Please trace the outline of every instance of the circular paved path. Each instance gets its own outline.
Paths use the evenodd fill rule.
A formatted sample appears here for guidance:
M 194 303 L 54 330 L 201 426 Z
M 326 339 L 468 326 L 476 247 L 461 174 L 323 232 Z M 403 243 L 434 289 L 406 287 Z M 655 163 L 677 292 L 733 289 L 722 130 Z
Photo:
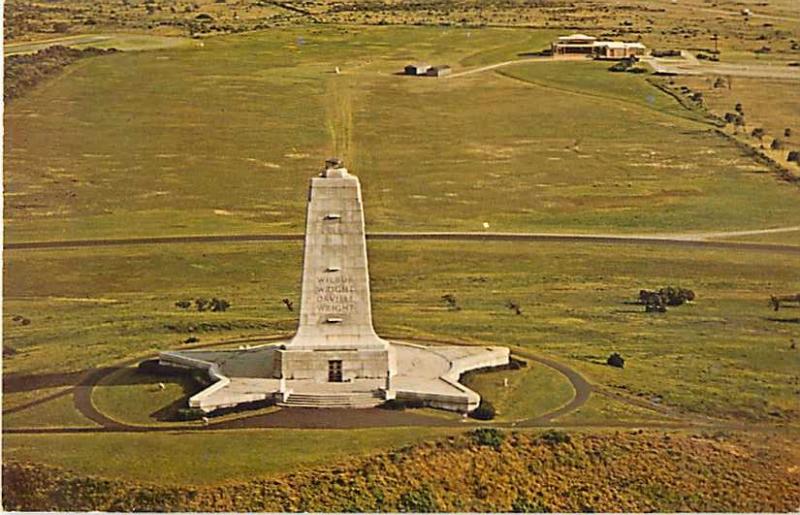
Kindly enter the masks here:
M 248 415 L 212 423 L 207 426 L 195 422 L 179 425 L 147 426 L 124 423 L 110 418 L 95 407 L 91 399 L 93 388 L 105 377 L 123 367 L 131 366 L 142 358 L 126 360 L 114 367 L 94 369 L 88 372 L 75 387 L 54 394 L 60 396 L 72 392 L 75 408 L 86 418 L 96 423 L 101 427 L 72 427 L 4 429 L 5 433 L 45 434 L 51 433 L 136 432 L 156 432 L 266 428 L 342 429 L 409 426 L 450 427 L 485 425 L 471 420 L 431 416 L 413 411 L 392 411 L 379 408 L 365 409 L 320 409 L 284 408 L 271 413 Z M 513 354 L 556 370 L 570 382 L 575 392 L 573 398 L 564 405 L 550 412 L 525 420 L 513 422 L 493 422 L 488 424 L 498 427 L 554 427 L 659 428 L 663 429 L 704 428 L 769 431 L 780 430 L 779 426 L 768 425 L 756 426 L 716 420 L 697 416 L 682 416 L 668 408 L 593 386 L 579 372 L 556 360 L 517 349 Z M 554 420 L 578 409 L 587 402 L 593 392 L 611 397 L 624 403 L 651 409 L 660 413 L 680 417 L 673 421 L 635 422 L 563 423 Z M 186 348 L 203 348 L 249 342 L 262 342 L 286 339 L 286 334 L 272 337 L 247 337 L 194 345 Z M 458 341 L 386 337 L 389 338 L 450 345 L 471 345 Z M 14 409 L 20 411 L 42 403 L 55 397 L 51 396 Z

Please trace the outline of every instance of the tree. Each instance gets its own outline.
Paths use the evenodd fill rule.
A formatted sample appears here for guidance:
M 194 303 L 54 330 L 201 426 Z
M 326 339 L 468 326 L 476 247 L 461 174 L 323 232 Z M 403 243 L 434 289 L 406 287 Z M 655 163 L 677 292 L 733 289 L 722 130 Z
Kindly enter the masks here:
M 759 139 L 760 142 L 763 146 L 763 138 L 765 135 L 765 131 L 762 127 L 757 127 L 752 130 L 751 135 L 753 137 Z
M 283 299 L 282 300 L 283 304 L 286 306 L 289 311 L 293 311 L 293 303 L 290 299 L 286 298 L 285 298 Z
M 613 367 L 620 368 L 624 368 L 625 359 L 618 353 L 614 352 L 608 357 L 607 362 L 608 365 Z
M 772 142 L 770 146 L 771 150 L 779 150 L 783 149 L 784 145 L 783 141 L 779 139 L 775 138 Z
M 796 162 L 800 165 L 800 151 L 794 150 L 787 153 L 787 161 L 792 162 Z
M 520 304 L 514 301 L 510 300 L 506 302 L 506 307 L 511 310 L 515 312 L 516 315 L 522 315 L 522 312 Z
M 481 399 L 479 406 L 471 412 L 470 412 L 469 416 L 476 419 L 481 420 L 491 420 L 495 417 L 496 413 L 494 406 L 490 402 L 485 399 Z
M 790 128 L 785 128 L 784 131 L 784 137 L 789 138 L 792 136 L 792 129 Z
M 458 305 L 457 300 L 453 294 L 444 294 L 441 298 L 447 305 L 449 310 L 455 311 L 462 309 Z
M 737 103 L 735 106 L 735 111 L 738 113 L 743 115 L 744 114 L 743 109 L 743 107 L 741 103 Z
M 745 119 L 743 115 L 738 115 L 734 121 L 734 129 L 737 134 L 739 130 L 739 129 L 744 127 L 745 125 Z
M 215 297 L 211 299 L 210 306 L 210 310 L 213 312 L 223 312 L 227 310 L 230 306 L 230 304 L 227 300 L 223 299 L 219 299 Z

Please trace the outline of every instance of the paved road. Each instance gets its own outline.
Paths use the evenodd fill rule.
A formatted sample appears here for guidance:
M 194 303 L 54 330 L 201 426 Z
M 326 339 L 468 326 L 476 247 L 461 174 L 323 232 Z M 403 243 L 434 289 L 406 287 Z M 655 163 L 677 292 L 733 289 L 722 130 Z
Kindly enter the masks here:
M 377 408 L 357 410 L 289 408 L 270 413 L 253 415 L 221 421 L 204 426 L 196 422 L 178 425 L 146 426 L 123 423 L 112 419 L 98 410 L 91 401 L 91 394 L 94 387 L 102 378 L 123 366 L 130 366 L 142 357 L 125 361 L 115 366 L 88 371 L 77 385 L 65 393 L 73 392 L 75 408 L 86 417 L 99 425 L 99 427 L 6 428 L 2 432 L 10 434 L 51 434 L 124 432 L 128 433 L 251 429 L 260 428 L 299 428 L 342 429 L 411 426 L 440 427 L 472 427 L 479 424 L 467 419 L 438 418 L 411 411 L 401 412 Z M 681 414 L 671 408 L 636 399 L 614 392 L 608 392 L 592 385 L 577 371 L 555 360 L 517 349 L 514 354 L 555 369 L 569 380 L 575 392 L 573 399 L 563 406 L 548 413 L 525 420 L 493 423 L 496 427 L 561 428 L 711 429 L 767 431 L 784 431 L 784 427 L 772 424 L 755 425 L 717 420 L 701 416 Z M 612 396 L 615 400 L 676 417 L 673 421 L 631 422 L 623 421 L 597 422 L 560 422 L 554 419 L 574 411 L 585 404 L 594 392 Z M 204 348 L 243 342 L 271 341 L 285 339 L 286 335 L 271 337 L 248 337 L 195 345 L 191 348 Z M 400 339 L 431 343 L 471 345 L 457 341 L 387 337 L 391 339 Z M 34 403 L 18 410 L 25 409 L 39 403 Z
M 800 230 L 798 227 L 728 232 L 677 234 L 590 234 L 542 233 L 464 232 L 384 232 L 367 234 L 368 240 L 445 241 L 495 241 L 585 243 L 618 244 L 639 244 L 765 251 L 800 254 L 800 245 L 795 245 L 726 241 L 713 241 L 709 238 L 719 238 L 749 235 L 767 234 L 775 232 Z M 287 234 L 252 234 L 180 236 L 78 240 L 43 241 L 4 243 L 4 251 L 138 245 L 153 245 L 207 243 L 303 241 L 304 236 L 301 232 Z
M 795 66 L 791 67 L 786 64 L 743 64 L 704 62 L 693 59 L 669 59 L 649 57 L 643 57 L 641 60 L 652 68 L 656 74 L 683 75 L 702 75 L 729 76 L 789 80 L 800 80 L 800 67 Z

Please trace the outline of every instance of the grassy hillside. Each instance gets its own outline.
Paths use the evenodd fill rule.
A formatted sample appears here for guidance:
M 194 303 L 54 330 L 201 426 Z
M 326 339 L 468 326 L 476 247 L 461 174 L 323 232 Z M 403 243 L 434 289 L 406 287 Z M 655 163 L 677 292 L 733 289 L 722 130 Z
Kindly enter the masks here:
M 452 511 L 513 512 L 628 511 L 789 511 L 800 503 L 800 486 L 795 469 L 796 452 L 786 453 L 782 447 L 787 440 L 763 435 L 695 435 L 640 432 L 591 435 L 552 433 L 539 434 L 515 433 L 495 435 L 459 435 L 364 458 L 350 457 L 344 463 L 264 478 L 233 479 L 222 486 L 196 487 L 165 486 L 159 481 L 165 474 L 157 453 L 149 462 L 154 466 L 146 475 L 150 481 L 103 480 L 57 469 L 8 463 L 3 466 L 4 483 L 11 493 L 3 496 L 6 509 L 48 510 L 249 511 Z M 197 460 L 198 474 L 212 473 L 218 454 L 201 455 L 181 455 L 181 460 Z M 13 443 L 47 444 L 48 437 L 14 437 Z M 112 444 L 112 436 L 91 435 L 98 445 Z M 128 463 L 118 471 L 127 476 L 138 465 Z M 263 456 L 266 461 L 275 451 L 270 447 Z M 251 441 L 241 435 L 227 441 Z M 301 443 L 302 434 L 291 441 Z M 86 438 L 75 436 L 75 444 Z

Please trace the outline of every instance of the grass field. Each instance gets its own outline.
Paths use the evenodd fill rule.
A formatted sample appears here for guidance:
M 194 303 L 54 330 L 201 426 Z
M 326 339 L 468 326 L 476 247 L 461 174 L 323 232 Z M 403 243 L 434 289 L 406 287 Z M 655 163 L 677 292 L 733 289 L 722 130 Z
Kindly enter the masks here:
M 710 127 L 638 76 L 607 73 L 605 65 L 590 63 L 531 63 L 454 79 L 407 78 L 394 75 L 410 60 L 448 62 L 457 68 L 516 58 L 519 53 L 544 46 L 555 33 L 529 30 L 364 27 L 287 30 L 209 39 L 202 48 L 127 53 L 88 60 L 19 101 L 6 114 L 6 236 L 9 241 L 155 235 L 302 231 L 306 183 L 327 155 L 337 151 L 363 180 L 369 230 L 479 230 L 486 221 L 494 230 L 644 232 L 760 228 L 782 225 L 796 209 L 797 191 L 775 187 L 772 177 L 725 141 L 709 132 Z
M 94 422 L 84 417 L 75 410 L 72 395 L 64 395 L 25 410 L 3 416 L 3 427 L 11 429 L 36 427 L 41 428 L 86 427 L 99 427 Z
M 531 361 L 527 367 L 517 370 L 509 370 L 471 375 L 464 383 L 493 404 L 497 412 L 496 420 L 510 421 L 533 418 L 554 410 L 570 401 L 575 393 L 567 379 L 556 371 Z M 508 380 L 508 387 L 504 386 L 504 380 Z
M 328 155 L 339 154 L 362 180 L 368 231 L 476 230 L 517 231 L 640 233 L 759 229 L 796 224 L 798 192 L 716 134 L 698 111 L 687 111 L 640 76 L 608 73 L 606 64 L 533 62 L 450 79 L 409 78 L 396 75 L 408 61 L 448 62 L 458 72 L 542 49 L 557 31 L 428 27 L 307 27 L 207 39 L 202 46 L 123 53 L 80 61 L 64 74 L 10 104 L 5 113 L 5 238 L 12 242 L 90 238 L 303 231 L 307 183 Z M 588 243 L 394 242 L 372 240 L 369 247 L 375 324 L 381 335 L 506 345 L 562 361 L 599 386 L 660 401 L 679 410 L 742 421 L 781 422 L 796 428 L 799 351 L 790 349 L 792 339 L 800 339 L 800 309 L 770 311 L 769 294 L 800 291 L 800 266 L 796 254 Z M 299 301 L 301 242 L 166 245 L 6 251 L 4 261 L 4 358 L 5 410 L 75 384 L 82 372 L 180 347 L 192 335 L 202 343 L 240 336 L 288 334 L 295 330 L 297 312 L 288 312 L 280 299 Z M 445 434 L 433 429 L 396 428 L 340 432 L 302 430 L 142 434 L 4 435 L 4 451 L 10 458 L 53 464 L 79 473 L 150 481 L 214 483 L 332 461 Z M 553 371 L 533 364 L 527 370 L 475 377 L 475 386 L 494 400 L 504 421 L 556 408 L 570 399 L 571 386 Z M 95 405 L 116 418 L 144 424 L 186 392 L 177 382 L 163 392 L 123 370 L 94 391 Z M 65 396 L 3 418 L 8 428 L 88 425 Z M 632 303 L 640 290 L 671 285 L 695 289 L 697 301 L 653 316 Z M 564 418 L 569 423 L 653 419 L 651 414 L 595 396 L 582 409 Z M 232 302 L 226 313 L 179 310 L 175 301 L 219 297 Z M 797 243 L 796 232 L 759 237 L 774 243 Z M 611 351 L 627 359 L 624 370 L 604 365 Z M 461 310 L 448 310 L 441 296 L 454 294 Z M 510 299 L 522 305 L 522 316 L 504 307 Z
M 516 345 L 568 361 L 595 382 L 663 396 L 665 403 L 700 412 L 768 420 L 775 409 L 789 421 L 797 418 L 793 380 L 800 362 L 800 354 L 789 349 L 790 339 L 800 337 L 797 315 L 791 308 L 775 313 L 767 304 L 770 292 L 800 290 L 797 261 L 788 256 L 752 252 L 688 249 L 652 249 L 636 246 L 482 243 L 397 243 L 375 241 L 370 246 L 375 323 L 384 335 L 461 339 L 478 343 Z M 203 341 L 240 335 L 290 333 L 297 320 L 280 302 L 285 297 L 298 300 L 301 244 L 180 245 L 52 251 L 15 251 L 6 254 L 6 318 L 19 313 L 31 319 L 31 325 L 15 325 L 7 318 L 5 342 L 18 352 L 5 360 L 5 375 L 67 373 L 179 346 L 192 333 Z M 629 305 L 641 289 L 668 285 L 692 287 L 699 297 L 695 303 L 673 309 L 664 315 L 646 315 L 641 306 Z M 184 311 L 174 306 L 175 300 L 199 297 L 226 297 L 233 305 L 226 313 Z M 603 365 L 611 351 L 621 352 L 628 362 L 624 371 Z M 454 294 L 462 310 L 450 312 L 439 298 L 446 293 Z M 521 303 L 523 316 L 516 316 L 504 306 L 509 299 Z
M 355 430 L 251 430 L 219 433 L 211 432 L 189 432 L 130 434 L 48 435 L 3 435 L 3 453 L 18 460 L 43 461 L 80 474 L 120 477 L 153 484 L 203 484 L 242 481 L 265 475 L 293 471 L 299 468 L 332 462 L 410 444 L 450 433 L 455 430 L 427 428 L 382 428 Z
M 91 47 L 105 49 L 113 48 L 124 52 L 153 50 L 167 48 L 200 46 L 200 43 L 186 38 L 157 36 L 142 34 L 97 33 L 84 35 L 50 38 L 33 42 L 24 42 L 5 45 L 3 51 L 5 56 L 11 55 L 33 53 L 52 45 L 62 45 L 80 49 Z

